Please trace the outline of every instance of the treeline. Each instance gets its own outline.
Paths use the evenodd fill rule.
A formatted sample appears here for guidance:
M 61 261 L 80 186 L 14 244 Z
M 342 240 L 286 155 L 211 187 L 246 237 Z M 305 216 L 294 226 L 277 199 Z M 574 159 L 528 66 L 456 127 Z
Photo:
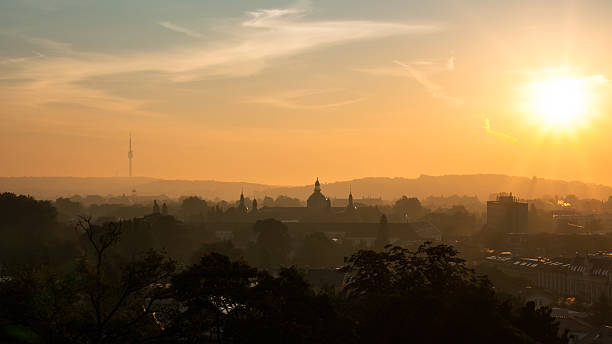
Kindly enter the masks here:
M 391 205 L 373 207 L 357 205 L 361 208 L 359 221 L 370 222 L 378 222 L 382 214 L 385 214 L 390 222 L 430 221 L 440 229 L 444 237 L 450 238 L 470 235 L 478 231 L 482 225 L 481 217 L 477 215 L 481 211 L 469 210 L 460 203 L 464 203 L 460 197 L 446 199 L 446 203 L 439 203 L 444 206 L 434 206 L 436 202 L 425 200 L 430 207 L 426 207 L 416 198 L 411 198 L 404 196 Z M 243 214 L 238 209 L 238 202 L 214 201 L 207 201 L 197 196 L 181 197 L 178 201 L 168 200 L 156 202 L 161 209 L 166 205 L 167 213 L 188 224 L 201 224 L 207 222 L 241 222 L 245 220 Z M 58 221 L 65 223 L 73 221 L 80 216 L 86 215 L 98 219 L 99 222 L 142 217 L 152 213 L 155 207 L 152 199 L 149 203 L 130 204 L 126 203 L 96 203 L 88 204 L 79 202 L 79 198 L 59 198 L 51 204 L 58 210 Z M 302 201 L 284 196 L 280 196 L 275 200 L 267 196 L 257 202 L 258 207 L 296 207 L 305 206 Z M 254 200 L 245 197 L 245 204 L 249 212 L 253 211 L 255 207 Z M 90 200 L 99 198 L 89 196 Z M 449 203 L 454 201 L 458 203 Z
M 274 274 L 215 252 L 204 253 L 196 264 L 181 266 L 162 253 L 151 250 L 127 254 L 115 250 L 122 239 L 123 231 L 121 224 L 114 223 L 98 226 L 84 219 L 77 225 L 82 245 L 82 254 L 65 270 L 47 266 L 19 271 L 0 282 L 0 341 L 10 343 L 243 343 L 263 342 L 284 343 L 386 343 L 409 342 L 445 343 L 454 342 L 489 343 L 565 343 L 567 338 L 557 336 L 558 326 L 547 308 L 535 309 L 533 302 L 522 306 L 515 300 L 498 295 L 486 277 L 476 275 L 450 246 L 425 244 L 414 250 L 390 246 L 382 251 L 361 250 L 349 257 L 344 265 L 345 283 L 341 290 L 326 288 L 316 293 L 296 267 L 282 267 Z
M 115 250 L 126 255 L 152 248 L 166 253 L 181 264 L 191 264 L 197 261 L 203 252 L 215 250 L 234 258 L 242 258 L 252 266 L 267 269 L 282 265 L 318 268 L 330 268 L 342 265 L 344 257 L 349 256 L 357 250 L 368 248 L 365 242 L 357 243 L 347 240 L 334 240 L 320 232 L 289 234 L 287 226 L 279 221 L 268 219 L 246 224 L 232 233 L 232 242 L 219 240 L 216 232 L 208 225 L 197 220 L 202 211 L 207 209 L 205 201 L 194 197 L 184 199 L 178 215 L 191 220 L 181 221 L 171 215 L 157 214 L 122 221 L 122 240 L 116 244 Z M 0 222 L 0 267 L 9 272 L 27 267 L 42 265 L 62 266 L 70 264 L 73 257 L 82 252 L 82 238 L 74 226 L 81 208 L 76 203 L 60 202 L 62 211 L 72 207 L 73 221 L 66 222 L 62 220 L 52 202 L 35 200 L 29 197 L 3 193 L 0 199 L 0 209 L 3 213 Z M 398 201 L 394 214 L 425 214 L 423 218 L 433 223 L 448 234 L 457 233 L 472 227 L 475 220 L 473 215 L 461 208 L 454 208 L 444 212 L 426 213 L 416 199 L 405 199 Z M 379 233 L 378 248 L 382 248 L 388 241 L 383 223 L 379 223 Z M 96 226 L 110 222 L 103 218 L 89 218 Z

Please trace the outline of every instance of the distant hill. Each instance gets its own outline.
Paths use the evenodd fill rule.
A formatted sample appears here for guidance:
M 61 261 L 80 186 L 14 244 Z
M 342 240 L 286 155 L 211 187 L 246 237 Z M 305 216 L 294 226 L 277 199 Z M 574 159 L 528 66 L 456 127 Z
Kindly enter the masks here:
M 490 199 L 492 195 L 502 192 L 511 192 L 521 198 L 528 199 L 537 197 L 574 194 L 580 198 L 593 198 L 607 200 L 612 194 L 612 188 L 604 185 L 574 181 L 569 182 L 556 180 L 487 174 L 479 175 L 456 175 L 434 176 L 422 175 L 418 178 L 365 178 L 348 181 L 336 182 L 322 185 L 322 190 L 327 196 L 346 198 L 350 187 L 355 198 L 370 197 L 381 197 L 385 199 L 396 199 L 404 195 L 422 198 L 430 196 L 443 196 L 462 195 L 477 196 L 482 202 Z M 267 189 L 266 192 L 273 195 L 284 194 L 292 197 L 305 198 L 312 192 L 312 185 L 300 187 L 284 187 Z
M 74 195 L 89 195 L 112 196 L 130 195 L 132 190 L 136 190 L 137 194 L 145 196 L 152 195 L 166 195 L 172 197 L 179 197 L 185 195 L 199 195 L 208 199 L 220 198 L 228 200 L 238 198 L 242 189 L 248 190 L 249 194 L 269 189 L 275 186 L 251 183 L 208 181 L 173 180 L 167 180 L 143 177 L 135 177 L 131 178 L 125 177 L 88 178 L 74 177 L 1 177 L 0 182 L 0 192 L 9 192 L 30 195 L 40 199 L 55 199 L 59 197 L 68 197 Z
M 346 198 L 350 188 L 356 198 L 369 197 L 390 200 L 396 199 L 404 195 L 416 197 L 464 195 L 476 196 L 483 201 L 500 192 L 512 192 L 519 197 L 526 199 L 547 196 L 574 194 L 580 198 L 592 198 L 607 200 L 612 194 L 612 188 L 604 185 L 574 181 L 566 181 L 499 175 L 484 174 L 480 175 L 469 175 L 421 176 L 417 178 L 366 178 L 322 184 L 322 192 L 329 197 Z M 17 178 L 0 178 L 0 191 L 31 195 L 40 199 L 52 199 L 74 195 L 129 195 L 134 188 L 139 195 L 166 195 L 172 197 L 187 195 L 198 195 L 208 199 L 218 198 L 228 200 L 236 200 L 243 188 L 247 196 L 257 197 L 285 195 L 305 199 L 312 193 L 313 185 L 295 186 L 279 186 L 250 183 L 210 181 L 168 180 L 140 177 L 132 178 L 24 177 Z

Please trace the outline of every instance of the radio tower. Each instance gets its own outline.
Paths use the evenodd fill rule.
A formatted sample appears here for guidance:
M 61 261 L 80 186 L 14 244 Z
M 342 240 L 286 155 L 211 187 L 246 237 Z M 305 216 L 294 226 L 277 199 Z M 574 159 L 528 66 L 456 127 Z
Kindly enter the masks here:
M 131 179 L 132 175 L 132 160 L 133 156 L 132 145 L 132 139 L 131 134 L 130 132 L 129 147 L 128 155 L 129 163 L 129 176 Z
M 132 179 L 132 161 L 133 157 L 132 144 L 132 137 L 130 132 L 129 145 L 128 157 L 129 161 L 129 176 L 130 182 L 132 189 L 132 200 L 134 200 L 136 195 L 136 190 L 134 187 L 134 182 Z

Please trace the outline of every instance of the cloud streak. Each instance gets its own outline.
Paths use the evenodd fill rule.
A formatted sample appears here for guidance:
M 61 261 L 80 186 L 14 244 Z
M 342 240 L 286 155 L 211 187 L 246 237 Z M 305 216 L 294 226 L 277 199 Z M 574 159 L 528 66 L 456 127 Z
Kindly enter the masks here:
M 159 22 L 158 24 L 167 29 L 176 32 L 184 34 L 190 37 L 197 38 L 201 38 L 202 36 L 201 34 L 197 32 L 187 28 L 179 26 L 167 21 L 163 21 L 165 22 Z
M 283 92 L 279 94 L 263 96 L 252 96 L 245 99 L 246 103 L 269 105 L 282 108 L 295 109 L 321 109 L 341 106 L 356 103 L 363 100 L 363 96 L 348 95 L 344 90 L 339 90 L 331 89 L 327 90 L 323 89 L 302 89 L 293 91 Z M 317 99 L 320 98 L 333 98 L 333 101 Z M 344 98 L 341 100 L 336 100 L 339 98 Z
M 511 143 L 515 145 L 518 145 L 518 139 L 508 134 L 491 129 L 490 121 L 488 118 L 484 118 L 484 122 L 483 129 L 485 129 L 485 132 L 489 134 Z
M 413 78 L 429 92 L 433 97 L 443 99 L 456 106 L 460 105 L 464 102 L 459 98 L 448 95 L 445 89 L 440 85 L 434 82 L 427 77 L 425 73 L 423 73 L 416 68 L 406 63 L 396 60 L 392 62 L 406 70 L 409 74 Z M 450 61 L 452 61 L 452 67 L 454 70 L 454 59 Z
M 354 42 L 401 35 L 421 35 L 442 30 L 440 25 L 413 25 L 401 23 L 363 20 L 308 20 L 310 12 L 307 5 L 288 8 L 266 9 L 247 12 L 238 25 L 234 25 L 225 33 L 226 38 L 222 41 L 196 40 L 177 49 L 143 53 L 106 54 L 75 50 L 70 44 L 35 38 L 27 38 L 31 42 L 38 45 L 45 57 L 20 61 L 20 68 L 9 71 L 3 78 L 35 80 L 17 91 L 22 99 L 38 99 L 42 102 L 63 101 L 87 90 L 87 85 L 80 82 L 98 76 L 145 71 L 162 73 L 169 81 L 182 82 L 211 77 L 241 77 L 259 73 L 268 66 L 271 60 L 295 55 L 321 48 Z M 196 38 L 201 34 L 166 21 L 158 24 L 165 28 Z M 54 54 L 46 54 L 46 49 L 52 49 Z

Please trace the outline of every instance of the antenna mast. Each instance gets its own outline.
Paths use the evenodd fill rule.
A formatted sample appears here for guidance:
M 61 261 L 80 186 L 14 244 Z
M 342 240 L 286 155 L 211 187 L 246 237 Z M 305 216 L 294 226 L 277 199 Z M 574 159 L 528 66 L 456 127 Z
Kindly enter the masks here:
M 130 132 L 129 145 L 128 157 L 129 161 L 129 176 L 131 179 L 132 175 L 132 160 L 133 156 L 132 145 L 132 139 L 131 134 Z

